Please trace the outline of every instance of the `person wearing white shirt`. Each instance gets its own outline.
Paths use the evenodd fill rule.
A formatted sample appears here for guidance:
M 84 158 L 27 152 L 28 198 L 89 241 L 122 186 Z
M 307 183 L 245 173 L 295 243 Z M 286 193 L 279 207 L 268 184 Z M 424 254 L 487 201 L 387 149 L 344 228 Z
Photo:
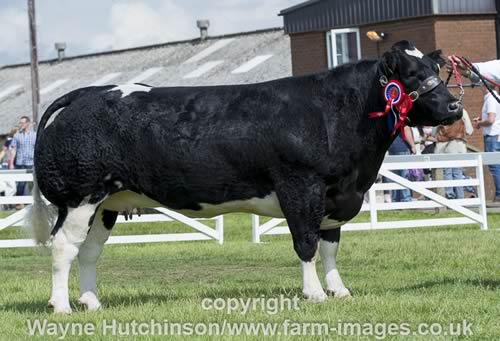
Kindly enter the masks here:
M 500 133 L 500 105 L 489 91 L 482 84 L 481 89 L 484 95 L 484 100 L 481 112 L 481 116 L 474 119 L 473 124 L 476 129 L 482 129 L 484 140 L 484 144 L 485 152 L 496 152 L 500 151 L 500 143 L 498 140 Z M 489 169 L 493 178 L 495 185 L 495 197 L 494 202 L 500 202 L 500 165 L 489 165 Z M 496 96 L 498 97 L 498 93 L 494 91 Z
M 473 63 L 473 64 L 478 70 L 481 74 L 492 81 L 500 83 L 500 60 L 492 60 L 487 62 Z M 462 62 L 459 58 L 454 55 L 448 57 L 449 63 L 447 67 L 449 72 L 452 70 L 452 66 L 453 62 L 457 67 L 457 70 L 464 76 L 469 78 L 472 83 L 479 83 L 480 81 L 479 77 L 475 73 L 468 70 L 466 66 Z

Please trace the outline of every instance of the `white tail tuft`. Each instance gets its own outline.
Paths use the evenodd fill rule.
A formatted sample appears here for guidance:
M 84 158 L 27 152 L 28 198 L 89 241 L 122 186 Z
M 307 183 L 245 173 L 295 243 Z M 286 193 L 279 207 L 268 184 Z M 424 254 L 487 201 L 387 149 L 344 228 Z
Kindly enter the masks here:
M 50 237 L 50 231 L 53 219 L 52 215 L 49 212 L 49 208 L 44 201 L 41 195 L 41 193 L 38 187 L 35 173 L 33 173 L 33 205 L 27 208 L 27 213 L 25 219 L 25 223 L 32 237 L 38 245 L 46 245 L 46 244 Z

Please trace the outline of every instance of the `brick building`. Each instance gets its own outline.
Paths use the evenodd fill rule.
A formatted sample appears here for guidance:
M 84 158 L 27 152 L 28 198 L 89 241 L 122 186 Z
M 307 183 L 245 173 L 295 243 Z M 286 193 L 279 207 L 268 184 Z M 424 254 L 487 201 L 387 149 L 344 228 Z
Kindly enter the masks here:
M 442 49 L 444 55 L 457 54 L 465 56 L 472 61 L 484 61 L 497 58 L 497 8 L 500 4 L 499 0 L 481 0 L 467 1 L 445 0 L 310 0 L 287 9 L 282 10 L 280 14 L 284 19 L 285 32 L 290 36 L 293 75 L 301 75 L 316 72 L 347 62 L 359 59 L 376 58 L 398 41 L 404 39 L 412 41 L 422 52 L 427 53 L 437 49 Z M 467 87 L 463 104 L 472 118 L 479 115 L 483 98 L 481 90 Z M 472 150 L 484 151 L 481 132 L 475 131 L 468 141 Z M 385 36 L 381 42 L 376 43 L 367 37 L 367 31 L 383 32 Z M 442 79 L 447 77 L 446 71 L 442 70 Z M 470 83 L 464 79 L 465 84 Z

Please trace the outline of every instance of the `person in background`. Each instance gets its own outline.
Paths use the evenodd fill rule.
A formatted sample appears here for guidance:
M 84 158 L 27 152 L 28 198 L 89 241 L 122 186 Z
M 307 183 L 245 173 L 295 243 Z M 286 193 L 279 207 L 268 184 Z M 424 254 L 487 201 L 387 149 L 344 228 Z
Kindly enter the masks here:
M 7 135 L 6 141 L 5 141 L 1 151 L 0 152 L 0 156 L 1 168 L 8 169 L 9 169 L 11 164 L 13 161 L 12 154 L 10 146 L 12 142 L 13 138 L 13 137 L 17 131 L 17 127 L 15 127 L 11 129 L 11 130 Z
M 12 142 L 14 134 L 17 132 L 17 128 L 14 127 L 9 133 L 0 153 L 0 169 L 9 169 L 13 161 L 11 150 L 10 146 Z M 16 185 L 15 181 L 5 180 L 0 180 L 0 194 L 3 194 L 5 196 L 11 196 L 15 195 L 16 191 Z M 4 205 L 4 208 L 9 209 L 13 208 L 9 205 Z
M 491 80 L 496 82 L 500 82 L 500 60 L 492 60 L 485 62 L 477 63 L 473 63 L 480 73 L 485 76 Z M 460 59 L 456 55 L 452 55 L 448 57 L 449 64 L 448 62 L 447 68 L 449 72 L 453 70 L 452 63 L 456 65 L 458 71 L 464 76 L 470 79 L 472 83 L 476 84 L 480 82 L 480 78 L 473 72 L 467 69 Z
M 473 125 L 477 130 L 482 129 L 485 152 L 496 152 L 500 151 L 500 143 L 498 140 L 500 133 L 500 105 L 489 91 L 482 84 L 481 89 L 484 95 L 484 99 L 480 117 L 474 118 Z M 495 197 L 492 201 L 496 204 L 500 203 L 500 165 L 488 165 L 489 169 L 494 181 L 495 187 Z M 494 90 L 495 95 L 498 97 L 498 93 Z
M 465 136 L 473 134 L 473 127 L 467 111 L 463 109 L 463 114 L 462 119 L 457 121 L 450 125 L 446 126 L 439 126 L 434 129 L 434 136 L 437 142 L 436 141 L 435 153 L 466 153 L 467 149 Z M 445 168 L 443 171 L 443 180 L 462 180 L 464 177 L 463 168 Z M 449 199 L 464 199 L 464 188 L 460 186 L 458 187 L 445 187 L 445 196 Z
M 14 160 L 11 165 L 10 169 L 32 169 L 33 165 L 34 149 L 36 137 L 36 133 L 30 128 L 30 119 L 26 116 L 21 116 L 19 123 L 19 131 L 14 135 L 11 143 L 12 157 Z M 16 193 L 18 196 L 27 195 L 27 191 L 26 182 L 17 182 L 17 191 Z M 17 210 L 18 209 L 22 208 L 22 205 L 16 205 Z
M 416 146 L 413 137 L 411 128 L 405 125 L 405 140 L 398 134 L 389 149 L 389 155 L 405 155 L 416 154 Z M 392 202 L 408 202 L 412 200 L 411 193 L 410 189 L 405 189 L 401 190 L 393 190 L 391 197 Z M 404 178 L 408 179 L 409 171 L 405 169 L 393 171 L 394 173 Z

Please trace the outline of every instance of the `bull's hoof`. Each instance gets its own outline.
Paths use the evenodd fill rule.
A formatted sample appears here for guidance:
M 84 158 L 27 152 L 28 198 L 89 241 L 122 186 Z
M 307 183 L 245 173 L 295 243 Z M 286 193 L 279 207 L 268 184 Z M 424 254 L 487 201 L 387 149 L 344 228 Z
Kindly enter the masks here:
M 84 306 L 89 311 L 96 311 L 100 309 L 101 305 L 98 299 L 94 293 L 92 292 L 86 292 L 79 298 L 78 303 Z
M 352 297 L 351 293 L 350 292 L 347 288 L 343 287 L 342 288 L 332 289 L 327 289 L 326 291 L 329 297 L 330 296 L 331 296 L 337 299 L 351 299 Z
M 67 315 L 72 313 L 72 310 L 69 304 L 69 302 L 65 303 L 61 303 L 56 300 L 57 299 L 51 298 L 50 298 L 48 302 L 48 306 L 49 308 L 53 308 L 55 314 L 65 314 Z
M 67 305 L 64 304 L 58 304 L 53 301 L 54 300 L 49 300 L 48 305 L 49 307 L 53 308 L 55 314 L 57 314 L 68 315 L 72 313 L 72 310 L 68 303 Z
M 323 290 L 318 290 L 316 291 L 310 291 L 312 292 L 303 291 L 303 294 L 306 299 L 310 302 L 315 303 L 320 303 L 326 300 L 327 300 L 327 296 Z

